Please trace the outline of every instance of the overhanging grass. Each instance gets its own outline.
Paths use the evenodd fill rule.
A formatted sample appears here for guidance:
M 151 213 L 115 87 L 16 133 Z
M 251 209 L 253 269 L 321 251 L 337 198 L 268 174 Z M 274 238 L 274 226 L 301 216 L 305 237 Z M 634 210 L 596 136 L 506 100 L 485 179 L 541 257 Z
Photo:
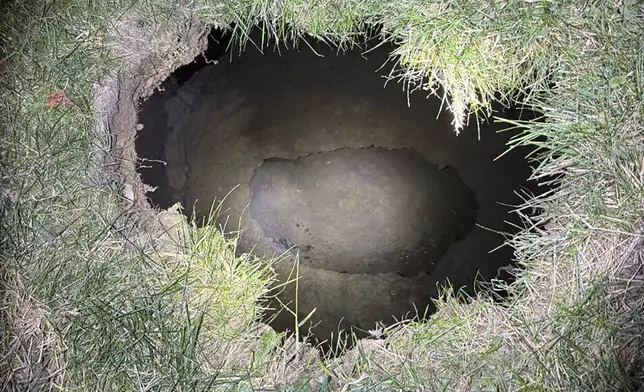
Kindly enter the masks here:
M 640 4 L 603 2 L 384 1 L 294 2 L 197 1 L 194 7 L 204 22 L 220 26 L 236 23 L 237 37 L 243 41 L 252 25 L 261 22 L 267 39 L 288 40 L 310 34 L 345 47 L 361 41 L 365 25 L 382 26 L 383 38 L 397 42 L 398 78 L 431 91 L 439 82 L 448 96 L 457 130 L 470 110 L 486 112 L 495 94 L 506 101 L 518 96 L 544 112 L 546 122 L 526 124 L 514 144 L 542 146 L 535 177 L 563 176 L 558 193 L 527 202 L 525 208 L 540 208 L 539 226 L 511 240 L 526 270 L 508 290 L 513 297 L 503 306 L 482 297 L 465 306 L 449 292 L 439 301 L 437 314 L 427 321 L 389 328 L 386 345 L 365 341 L 355 352 L 319 367 L 337 386 L 442 390 L 626 390 L 641 380 L 642 325 L 641 278 L 635 267 L 641 264 L 644 193 L 643 25 Z M 279 378 L 292 358 L 276 348 L 280 336 L 251 328 L 258 311 L 253 305 L 270 280 L 264 268 L 233 256 L 231 243 L 214 231 L 187 228 L 186 246 L 175 253 L 188 264 L 177 263 L 160 254 L 137 220 L 125 213 L 120 185 L 110 182 L 95 152 L 110 150 L 104 136 L 92 133 L 91 84 L 129 60 L 112 57 L 103 44 L 111 29 L 127 15 L 136 15 L 143 23 L 160 24 L 174 11 L 168 2 L 152 1 L 102 3 L 71 0 L 64 3 L 14 3 L 2 21 L 3 51 L 8 59 L 2 82 L 2 246 L 5 292 L 11 294 L 3 306 L 4 346 L 10 355 L 1 357 L 5 388 L 43 387 L 90 390 L 257 388 Z M 45 106 L 47 96 L 63 89 L 76 107 L 50 109 Z M 317 368 L 314 362 L 291 372 L 305 375 Z M 255 356 L 239 348 L 256 344 Z M 208 310 L 210 302 L 222 305 L 214 314 Z

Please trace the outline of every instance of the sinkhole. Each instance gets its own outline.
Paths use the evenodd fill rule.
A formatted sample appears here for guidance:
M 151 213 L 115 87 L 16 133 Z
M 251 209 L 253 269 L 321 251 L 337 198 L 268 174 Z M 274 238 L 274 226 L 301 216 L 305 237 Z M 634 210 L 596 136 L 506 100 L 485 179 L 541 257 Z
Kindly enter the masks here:
M 475 290 L 475 280 L 491 280 L 513 261 L 513 249 L 503 245 L 505 233 L 512 234 L 521 223 L 518 216 L 509 212 L 521 201 L 520 193 L 538 194 L 547 190 L 528 180 L 532 170 L 526 157 L 531 150 L 516 148 L 503 155 L 513 133 L 500 122 L 473 123 L 456 136 L 451 125 L 451 114 L 441 109 L 441 100 L 420 92 L 406 93 L 396 81 L 384 82 L 392 66 L 387 60 L 392 47 L 385 44 L 341 53 L 321 43 L 310 42 L 299 49 L 260 51 L 250 44 L 242 54 L 227 51 L 229 37 L 214 29 L 208 51 L 174 73 L 153 96 L 142 103 L 136 144 L 141 180 L 155 189 L 147 194 L 153 207 L 167 208 L 178 202 L 199 219 L 208 215 L 214 200 L 224 199 L 221 218 L 228 231 L 243 229 L 238 251 L 264 256 L 283 255 L 275 267 L 280 283 L 289 281 L 299 272 L 298 284 L 281 284 L 266 316 L 274 330 L 291 331 L 303 320 L 299 330 L 327 343 L 342 329 L 351 329 L 359 337 L 367 336 L 379 325 L 429 312 L 442 284 L 449 282 L 455 289 Z M 499 109 L 499 116 L 517 119 L 534 119 L 536 114 L 517 108 Z M 293 311 L 278 311 L 280 302 Z

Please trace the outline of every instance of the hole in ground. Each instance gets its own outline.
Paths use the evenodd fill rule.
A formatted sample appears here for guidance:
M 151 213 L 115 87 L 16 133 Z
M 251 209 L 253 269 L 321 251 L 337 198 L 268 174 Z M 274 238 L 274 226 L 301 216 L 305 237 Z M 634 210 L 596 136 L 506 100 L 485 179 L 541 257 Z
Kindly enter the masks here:
M 319 341 L 332 342 L 339 329 L 352 328 L 358 337 L 369 336 L 379 322 L 386 325 L 431 309 L 431 300 L 437 296 L 437 285 L 449 282 L 455 288 L 473 292 L 475 279 L 495 279 L 500 269 L 512 263 L 513 249 L 501 246 L 505 238 L 497 232 L 513 232 L 520 222 L 509 206 L 521 202 L 515 191 L 523 189 L 536 195 L 548 190 L 526 180 L 531 173 L 526 149 L 515 149 L 498 159 L 513 132 L 499 132 L 504 127 L 499 123 L 482 124 L 478 141 L 476 124 L 464 129 L 459 137 L 452 131 L 450 113 L 439 114 L 441 100 L 414 93 L 408 98 L 397 83 L 383 86 L 387 69 L 378 71 L 393 48 L 383 45 L 368 52 L 354 51 L 339 54 L 322 44 L 312 42 L 313 49 L 261 53 L 252 46 L 240 57 L 231 58 L 222 50 L 229 42 L 219 38 L 209 50 L 217 56 L 218 64 L 196 63 L 167 79 L 162 90 L 143 103 L 140 120 L 144 127 L 139 133 L 136 148 L 141 161 L 139 169 L 144 182 L 158 189 L 148 194 L 153 205 L 165 209 L 178 201 L 199 219 L 207 215 L 214 199 L 223 200 L 227 230 L 243 229 L 239 251 L 271 256 L 284 253 L 285 257 L 275 267 L 281 282 L 293 278 L 295 259 L 299 260 L 299 283 L 283 286 L 277 297 L 295 312 L 295 297 L 299 321 L 313 314 L 299 329 L 302 334 L 310 333 Z M 276 331 L 293 331 L 297 323 L 288 311 L 267 315 Z M 534 113 L 510 108 L 499 115 L 522 120 L 534 118 Z

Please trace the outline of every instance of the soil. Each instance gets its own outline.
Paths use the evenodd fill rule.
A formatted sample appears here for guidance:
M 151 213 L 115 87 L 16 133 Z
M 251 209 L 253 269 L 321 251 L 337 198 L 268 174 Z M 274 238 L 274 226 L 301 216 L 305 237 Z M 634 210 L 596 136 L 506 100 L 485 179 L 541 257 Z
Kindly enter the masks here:
M 438 293 L 438 285 L 449 281 L 453 287 L 473 291 L 475 278 L 491 279 L 512 260 L 512 248 L 505 247 L 492 252 L 504 242 L 499 232 L 514 230 L 508 222 L 519 223 L 508 205 L 521 202 L 514 192 L 523 187 L 538 193 L 537 186 L 526 181 L 531 172 L 524 150 L 513 150 L 497 161 L 512 133 L 497 133 L 501 124 L 481 124 L 479 140 L 475 123 L 457 136 L 452 130 L 449 113 L 439 114 L 442 102 L 419 93 L 405 94 L 395 82 L 383 87 L 386 70 L 379 70 L 392 48 L 382 47 L 366 53 L 354 52 L 338 53 L 320 45 L 311 50 L 260 53 L 251 47 L 239 58 L 224 57 L 218 65 L 204 67 L 184 84 L 170 77 L 161 92 L 145 102 L 139 121 L 144 124 L 137 141 L 138 157 L 149 158 L 139 169 L 145 183 L 159 187 L 148 195 L 154 204 L 164 209 L 177 202 L 200 218 L 208 215 L 214 200 L 224 200 L 220 222 L 226 231 L 243 229 L 239 250 L 263 256 L 283 255 L 275 267 L 282 283 L 292 277 L 294 262 L 299 255 L 298 293 L 293 283 L 280 288 L 279 299 L 293 308 L 296 296 L 299 319 L 314 312 L 304 327 L 322 341 L 338 333 L 338 328 L 351 326 L 364 337 L 380 321 L 389 324 L 397 318 L 423 311 Z M 281 312 L 271 324 L 278 330 L 293 329 L 295 322 L 287 312 Z M 518 113 L 503 113 L 518 119 Z
M 382 147 L 372 147 L 358 150 L 348 149 L 315 154 L 297 159 L 269 159 L 257 168 L 251 180 L 250 216 L 256 221 L 266 237 L 273 241 L 275 251 L 280 254 L 286 252 L 299 253 L 301 262 L 309 267 L 347 273 L 397 273 L 403 276 L 412 277 L 422 272 L 429 272 L 454 241 L 465 236 L 474 225 L 476 206 L 476 196 L 460 179 L 456 171 L 448 167 L 442 170 L 427 161 L 413 149 L 390 150 Z

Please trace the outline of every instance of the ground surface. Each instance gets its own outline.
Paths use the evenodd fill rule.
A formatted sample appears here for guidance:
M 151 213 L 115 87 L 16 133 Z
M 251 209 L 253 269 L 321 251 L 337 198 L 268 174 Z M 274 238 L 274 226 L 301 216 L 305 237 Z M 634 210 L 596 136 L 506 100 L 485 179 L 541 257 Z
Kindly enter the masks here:
M 315 47 L 321 58 L 308 50 L 261 54 L 251 48 L 244 55 L 201 70 L 182 87 L 171 81 L 166 84 L 166 91 L 147 101 L 140 119 L 145 125 L 139 136 L 138 148 L 140 157 L 165 160 L 168 166 L 149 162 L 153 169 L 142 169 L 143 180 L 160 188 L 149 196 L 162 208 L 180 200 L 189 211 L 194 204 L 198 217 L 208 214 L 213 198 L 222 199 L 235 187 L 224 203 L 227 229 L 237 229 L 239 221 L 244 231 L 240 249 L 271 254 L 292 246 L 315 253 L 301 263 L 298 297 L 300 317 L 316 309 L 312 320 L 315 334 L 325 339 L 340 325 L 372 330 L 375 321 L 392 319 L 428 306 L 437 292 L 436 283 L 449 281 L 456 287 L 470 287 L 479 272 L 485 278 L 495 277 L 498 268 L 511 262 L 512 250 L 505 248 L 489 253 L 502 243 L 503 237 L 490 230 L 505 231 L 512 229 L 505 221 L 514 219 L 502 203 L 516 204 L 519 200 L 513 192 L 523 186 L 531 171 L 523 156 L 527 152 L 518 150 L 494 161 L 504 150 L 510 133 L 494 134 L 500 125 L 482 125 L 480 141 L 474 126 L 455 136 L 447 113 L 437 118 L 441 102 L 417 93 L 408 98 L 393 81 L 384 89 L 383 71 L 376 72 L 385 61 L 388 48 L 363 55 L 354 51 L 338 56 L 323 47 Z M 339 207 L 328 203 L 331 193 L 359 184 L 360 180 L 334 179 L 335 174 L 350 174 L 349 161 L 336 165 L 325 175 L 309 167 L 310 173 L 300 176 L 274 166 L 316 153 L 320 160 L 335 150 L 362 151 L 372 146 L 393 149 L 414 149 L 427 165 L 422 175 L 429 181 L 438 181 L 445 172 L 450 186 L 433 190 L 441 202 L 427 206 L 422 200 L 411 205 L 392 199 L 382 203 L 382 213 L 376 211 L 380 202 L 392 195 L 429 191 L 428 183 L 417 182 L 418 173 L 402 178 L 391 174 L 380 176 L 393 187 L 391 193 L 363 193 L 367 203 Z M 468 235 L 447 249 L 437 249 L 426 265 L 405 269 L 387 267 L 387 262 L 371 262 L 377 266 L 367 272 L 336 258 L 328 269 L 318 268 L 327 256 L 343 254 L 353 245 L 365 252 L 384 235 L 380 229 L 396 232 L 389 242 L 400 242 L 398 249 L 418 249 L 423 232 L 446 248 L 461 233 Z M 287 258 L 276 267 L 282 280 L 287 279 L 294 259 Z M 270 197 L 278 198 L 261 208 L 275 212 L 270 218 L 257 213 L 257 203 Z M 283 329 L 292 327 L 294 321 L 283 313 L 273 325 Z M 463 218 L 451 219 L 445 199 L 452 205 L 465 205 L 457 211 Z M 289 302 L 294 298 L 293 286 L 287 286 L 279 297 Z M 476 226 L 469 230 L 467 215 L 476 207 Z M 442 213 L 438 222 L 421 223 L 432 212 Z M 268 190 L 251 189 L 254 182 L 272 183 Z M 357 216 L 364 220 L 354 227 L 347 226 L 347 220 Z M 320 244 L 331 239 L 326 253 L 318 252 Z M 287 195 L 303 186 L 305 195 Z M 325 189 L 322 194 L 310 190 L 318 184 Z M 394 221 L 370 225 L 380 217 Z M 401 261 L 401 253 L 395 253 L 393 265 Z M 328 206 L 328 211 L 318 210 L 320 204 Z M 466 195 L 474 191 L 476 202 Z M 305 240 L 314 229 L 314 239 Z M 275 224 L 277 218 L 284 220 L 281 226 Z M 306 215 L 306 224 L 297 220 Z M 377 170 L 385 172 L 386 163 Z M 448 229 L 439 233 L 438 226 Z

